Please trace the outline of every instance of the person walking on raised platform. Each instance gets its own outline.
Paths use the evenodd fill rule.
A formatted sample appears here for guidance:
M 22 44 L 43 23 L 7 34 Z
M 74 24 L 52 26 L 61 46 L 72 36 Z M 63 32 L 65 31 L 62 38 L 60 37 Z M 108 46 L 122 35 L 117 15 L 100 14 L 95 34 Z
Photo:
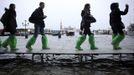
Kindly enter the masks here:
M 41 33 L 42 37 L 42 49 L 49 49 L 48 46 L 48 41 L 46 35 L 44 34 L 44 30 L 45 24 L 43 20 L 48 16 L 44 15 L 43 10 L 45 6 L 45 3 L 44 2 L 40 2 L 39 7 L 40 8 L 38 8 L 34 11 L 29 19 L 30 22 L 34 24 L 34 34 L 29 40 L 26 45 L 26 47 L 28 50 L 32 50 L 32 47 L 31 47 L 35 42 L 39 32 Z
M 80 31 L 80 36 L 77 41 L 75 48 L 79 50 L 84 50 L 80 47 L 81 45 L 86 39 L 87 34 L 89 37 L 88 42 L 89 40 L 90 45 L 90 49 L 93 50 L 98 49 L 95 45 L 95 41 L 94 36 L 93 32 L 92 34 L 90 29 L 91 23 L 95 23 L 96 21 L 96 19 L 91 15 L 90 10 L 90 4 L 85 4 L 84 10 L 83 8 L 81 15 L 82 17 L 82 19 L 80 27 L 81 33 Z
M 119 6 L 119 4 L 117 3 L 112 3 L 110 7 L 111 8 L 110 19 L 110 25 L 112 29 L 113 32 L 112 37 L 112 41 L 113 49 L 117 50 L 122 48 L 120 47 L 119 46 L 120 42 L 125 38 L 125 34 L 124 34 L 123 30 L 125 27 L 122 21 L 121 20 L 121 15 L 126 15 L 128 11 L 129 6 L 126 4 L 126 7 L 124 11 L 120 11 Z
M 9 33 L 10 31 L 10 36 L 2 43 L 2 47 L 7 48 L 5 49 L 9 49 L 6 47 L 9 45 L 11 49 L 11 50 L 15 51 L 13 50 L 18 50 L 18 48 L 16 48 L 17 40 L 15 34 L 17 30 L 16 31 L 17 26 L 16 17 L 15 4 L 10 4 L 9 9 L 5 8 L 5 12 L 2 17 L 1 19 L 1 23 L 2 22 L 4 26 L 4 30 L 8 31 Z

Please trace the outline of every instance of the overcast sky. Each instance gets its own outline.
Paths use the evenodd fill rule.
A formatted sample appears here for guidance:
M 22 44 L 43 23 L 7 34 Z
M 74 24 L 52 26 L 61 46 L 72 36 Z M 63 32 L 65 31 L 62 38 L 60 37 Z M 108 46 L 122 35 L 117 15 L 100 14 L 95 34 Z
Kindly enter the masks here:
M 81 15 L 80 17 L 81 11 L 86 3 L 90 3 L 91 5 L 91 11 L 92 15 L 96 18 L 97 22 L 93 24 L 91 29 L 106 29 L 110 28 L 109 23 L 110 3 L 111 4 L 113 2 L 119 2 L 121 11 L 122 10 L 124 10 L 125 6 L 125 4 L 129 4 L 130 8 L 128 14 L 122 17 L 122 19 L 126 27 L 131 23 L 134 23 L 134 0 L 0 0 L 0 18 L 4 12 L 4 8 L 9 6 L 10 3 L 14 3 L 16 4 L 17 20 L 18 28 L 24 28 L 24 26 L 22 26 L 22 22 L 24 22 L 24 20 L 28 20 L 28 19 L 33 11 L 37 8 L 38 8 L 39 4 L 40 1 L 45 2 L 46 5 L 44 10 L 44 14 L 48 16 L 47 17 L 45 20 L 46 26 L 46 28 L 55 29 L 60 29 L 60 22 L 62 22 L 64 28 L 65 27 L 70 27 L 68 26 L 74 27 L 78 29 L 81 21 Z M 29 28 L 33 28 L 33 24 L 30 23 L 28 27 Z M 2 26 L 0 23 L 0 28 L 1 30 Z

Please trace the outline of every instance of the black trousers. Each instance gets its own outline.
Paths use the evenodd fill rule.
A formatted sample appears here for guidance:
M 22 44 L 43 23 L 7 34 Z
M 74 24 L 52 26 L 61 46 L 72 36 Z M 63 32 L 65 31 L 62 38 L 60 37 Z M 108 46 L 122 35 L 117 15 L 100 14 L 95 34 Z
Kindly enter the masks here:
M 37 38 L 39 33 L 42 35 L 46 35 L 44 33 L 44 27 L 43 27 L 40 25 L 35 24 L 34 27 L 34 37 Z
M 118 27 L 112 27 L 113 34 L 120 34 L 120 35 L 124 34 L 123 29 Z
M 10 32 L 11 35 L 13 35 L 17 32 L 16 27 L 6 27 L 2 30 L 1 35 L 5 35 L 5 32 Z
M 83 34 L 86 35 L 92 35 L 94 33 L 91 33 L 90 27 L 84 27 L 84 29 L 82 30 L 84 30 Z

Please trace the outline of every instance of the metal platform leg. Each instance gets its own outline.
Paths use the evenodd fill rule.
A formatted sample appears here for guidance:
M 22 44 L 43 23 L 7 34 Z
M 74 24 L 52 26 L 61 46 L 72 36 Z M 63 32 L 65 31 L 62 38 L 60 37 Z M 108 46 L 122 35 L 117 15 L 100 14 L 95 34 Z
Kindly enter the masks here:
M 44 54 L 40 54 L 41 59 L 41 63 L 44 63 L 44 56 L 43 58 Z
M 87 55 L 85 55 L 85 62 L 89 61 L 88 60 Z
M 32 54 L 32 61 L 34 61 L 34 55 L 36 54 Z
M 94 65 L 94 61 L 93 63 L 94 59 L 93 57 L 94 57 L 92 53 L 91 56 L 91 66 L 93 69 Z
M 83 55 L 79 55 L 79 62 L 82 63 L 83 61 Z
M 123 62 L 122 61 L 122 54 L 120 52 L 119 57 L 119 63 Z
M 133 62 L 134 60 L 134 54 L 132 54 L 133 56 Z

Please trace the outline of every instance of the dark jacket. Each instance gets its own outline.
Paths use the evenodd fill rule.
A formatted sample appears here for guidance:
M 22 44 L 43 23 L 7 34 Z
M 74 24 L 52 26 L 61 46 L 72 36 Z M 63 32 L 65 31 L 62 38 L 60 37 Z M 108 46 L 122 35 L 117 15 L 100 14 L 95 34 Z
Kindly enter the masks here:
M 33 23 L 37 25 L 42 25 L 40 26 L 45 27 L 45 23 L 44 23 L 43 19 L 45 19 L 43 11 L 43 9 L 39 8 L 38 8 L 32 13 L 31 18 L 32 20 L 33 18 Z M 30 20 L 30 19 L 29 18 L 29 20 Z
M 125 27 L 122 21 L 121 20 L 121 15 L 126 15 L 128 11 L 128 8 L 127 8 L 123 11 L 121 11 L 118 9 L 111 10 L 113 11 L 110 13 L 110 24 L 113 29 L 114 27 L 117 28 L 121 28 L 121 29 L 125 28 Z
M 89 28 L 91 24 L 92 23 L 96 22 L 96 20 L 90 13 L 86 13 L 83 9 L 81 13 L 82 18 L 81 25 L 80 29 L 83 30 L 83 28 Z
M 17 24 L 16 19 L 16 11 L 8 9 L 5 9 L 5 13 L 3 15 L 1 19 L 2 24 L 3 22 L 4 28 L 5 29 L 7 29 L 5 30 L 13 33 L 17 32 L 16 31 Z

